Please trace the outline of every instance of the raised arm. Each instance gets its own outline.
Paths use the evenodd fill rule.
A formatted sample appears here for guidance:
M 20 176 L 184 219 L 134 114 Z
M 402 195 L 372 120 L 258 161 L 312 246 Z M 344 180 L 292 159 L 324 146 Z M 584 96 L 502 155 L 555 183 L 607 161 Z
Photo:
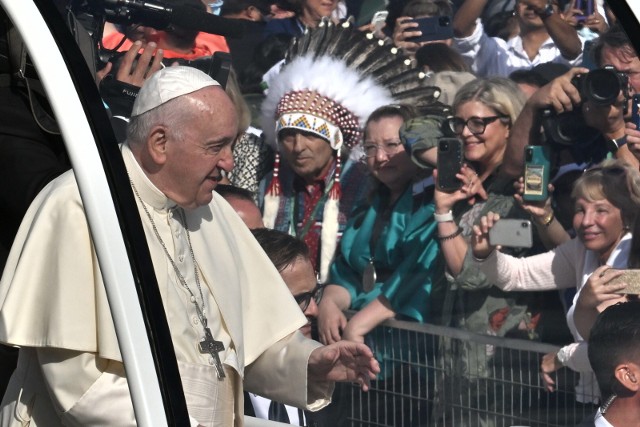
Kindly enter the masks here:
M 571 70 L 536 91 L 527 102 L 511 129 L 500 173 L 513 178 L 519 177 L 523 173 L 524 163 L 524 149 L 527 145 L 536 143 L 540 135 L 540 124 L 539 111 L 545 108 L 552 108 L 557 114 L 573 110 L 581 101 L 579 90 L 570 82 L 574 76 L 581 73 L 587 73 L 589 69 L 577 67 Z
M 578 58 L 582 52 L 582 43 L 577 33 L 576 28 L 569 24 L 563 17 L 560 10 L 554 5 L 555 13 L 548 15 L 544 14 L 544 10 L 547 5 L 547 0 L 519 0 L 523 3 L 531 5 L 542 18 L 547 31 L 564 58 L 568 60 L 572 60 Z
M 484 9 L 487 3 L 487 0 L 465 0 L 456 13 L 453 20 L 453 24 L 454 36 L 458 38 L 462 38 L 470 36 L 476 28 L 476 21 L 480 16 Z

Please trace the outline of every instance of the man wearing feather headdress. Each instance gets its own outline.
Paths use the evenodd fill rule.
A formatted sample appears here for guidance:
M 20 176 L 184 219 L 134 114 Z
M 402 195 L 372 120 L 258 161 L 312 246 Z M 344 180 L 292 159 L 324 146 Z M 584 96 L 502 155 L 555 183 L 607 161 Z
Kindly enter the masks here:
M 364 197 L 366 191 L 365 166 L 359 162 L 362 149 L 354 147 L 360 142 L 362 129 L 369 114 L 381 106 L 399 102 L 407 102 L 417 106 L 432 103 L 439 94 L 437 88 L 426 86 L 423 76 L 407 59 L 392 48 L 381 44 L 348 26 L 335 26 L 326 22 L 316 29 L 308 32 L 294 43 L 287 54 L 286 63 L 281 72 L 270 84 L 268 95 L 262 106 L 262 123 L 266 139 L 277 152 L 273 174 L 266 177 L 261 189 L 264 222 L 267 227 L 288 232 L 300 238 L 309 246 L 311 258 L 322 282 L 326 280 L 339 238 L 352 208 Z

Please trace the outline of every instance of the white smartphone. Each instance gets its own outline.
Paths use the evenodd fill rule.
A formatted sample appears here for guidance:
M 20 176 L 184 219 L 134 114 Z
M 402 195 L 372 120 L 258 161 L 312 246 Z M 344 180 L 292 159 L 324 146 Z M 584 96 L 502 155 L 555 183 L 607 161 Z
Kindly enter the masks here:
M 489 241 L 491 245 L 496 246 L 517 247 L 530 248 L 533 244 L 531 221 L 522 219 L 505 218 L 497 221 L 489 231 Z
M 377 32 L 381 31 L 385 24 L 389 12 L 385 10 L 381 10 L 383 11 L 379 11 L 375 12 L 372 18 L 371 23 L 373 29 L 372 30 L 373 32 Z

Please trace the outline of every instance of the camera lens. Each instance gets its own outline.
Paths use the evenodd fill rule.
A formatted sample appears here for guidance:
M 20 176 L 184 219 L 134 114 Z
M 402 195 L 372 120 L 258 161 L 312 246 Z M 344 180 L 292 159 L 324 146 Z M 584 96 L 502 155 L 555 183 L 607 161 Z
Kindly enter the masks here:
M 448 16 L 444 16 L 439 18 L 439 25 L 442 26 L 449 26 L 450 24 L 450 19 Z
M 533 151 L 531 148 L 527 148 L 525 152 L 525 160 L 528 162 L 532 161 L 533 157 Z
M 593 70 L 586 76 L 585 83 L 585 95 L 594 103 L 602 105 L 610 105 L 614 103 L 618 96 L 622 88 L 620 79 L 618 75 L 615 71 L 607 69 L 596 69 L 598 70 Z
M 522 229 L 523 228 L 527 228 L 529 227 L 529 223 L 525 221 L 524 220 L 521 224 Z
M 439 145 L 440 151 L 448 151 L 449 147 L 449 143 L 445 141 L 446 142 L 440 142 L 440 147 Z

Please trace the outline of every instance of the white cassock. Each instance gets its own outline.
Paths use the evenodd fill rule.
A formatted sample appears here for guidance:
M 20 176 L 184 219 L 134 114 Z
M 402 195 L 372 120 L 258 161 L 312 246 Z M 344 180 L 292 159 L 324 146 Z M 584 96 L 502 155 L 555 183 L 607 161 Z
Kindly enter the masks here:
M 198 303 L 202 305 L 194 276 L 194 266 L 187 236 L 188 230 L 199 272 L 206 318 L 215 339 L 223 342 L 225 350 L 219 353 L 227 377 L 218 380 L 211 355 L 200 353 L 198 346 L 204 330 L 191 295 L 180 282 L 139 201 L 138 205 L 172 336 L 191 420 L 206 426 L 242 426 L 242 381 L 248 390 L 294 406 L 315 410 L 327 405 L 334 385 L 328 382 L 307 383 L 307 363 L 310 352 L 321 344 L 305 338 L 296 330 L 307 322 L 279 274 L 239 217 L 217 193 L 208 205 L 189 211 L 180 209 L 149 181 L 125 144 L 122 149 L 127 170 L 167 249 Z M 70 425 L 87 426 L 107 425 L 130 426 L 135 422 L 121 357 L 101 275 L 74 175 L 68 172 L 52 182 L 36 198 L 27 213 L 14 242 L 0 285 L 0 342 L 21 347 L 18 365 L 0 409 L 0 427 L 19 425 L 44 426 Z

